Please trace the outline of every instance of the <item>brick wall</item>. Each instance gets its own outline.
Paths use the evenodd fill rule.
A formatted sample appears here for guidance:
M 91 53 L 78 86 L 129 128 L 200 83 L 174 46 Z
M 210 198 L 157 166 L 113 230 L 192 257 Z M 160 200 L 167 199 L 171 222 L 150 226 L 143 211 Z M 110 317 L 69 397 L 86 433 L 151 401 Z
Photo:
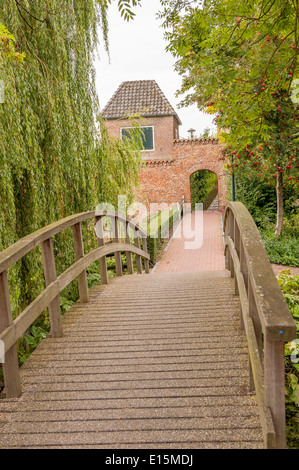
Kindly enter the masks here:
M 225 172 L 223 168 L 223 162 L 220 158 L 221 154 L 221 147 L 216 139 L 177 139 L 173 141 L 173 150 L 172 157 L 167 159 L 153 160 L 147 159 L 145 167 L 140 170 L 140 193 L 144 203 L 146 199 L 151 203 L 165 203 L 169 204 L 180 202 L 184 196 L 186 203 L 191 202 L 190 183 L 190 178 L 191 174 L 199 170 L 209 170 L 213 172 L 218 176 L 219 209 L 223 211 L 227 202 L 227 189 L 225 179 Z
M 227 202 L 227 189 L 225 179 L 225 172 L 223 168 L 223 162 L 220 158 L 221 154 L 221 147 L 217 139 L 177 139 L 178 133 L 178 123 L 175 116 L 160 116 L 158 117 L 145 117 L 139 122 L 143 126 L 154 126 L 154 151 L 144 151 L 142 155 L 146 165 L 140 169 L 140 189 L 136 195 L 139 201 L 148 206 L 151 203 L 160 204 L 164 203 L 169 204 L 180 202 L 184 196 L 186 204 L 191 202 L 190 185 L 190 175 L 199 170 L 209 170 L 215 173 L 218 179 L 219 210 L 223 211 Z M 132 121 L 125 119 L 107 120 L 106 125 L 110 137 L 120 138 L 120 128 L 132 126 Z
M 178 135 L 178 123 L 175 116 L 162 116 L 158 117 L 144 117 L 138 122 L 142 126 L 154 126 L 154 151 L 143 151 L 143 157 L 145 160 L 152 159 L 156 159 L 171 158 L 173 153 L 173 141 Z M 117 120 L 106 120 L 105 124 L 110 137 L 120 138 L 121 134 L 121 127 L 132 127 L 132 121 L 127 119 L 119 119 Z

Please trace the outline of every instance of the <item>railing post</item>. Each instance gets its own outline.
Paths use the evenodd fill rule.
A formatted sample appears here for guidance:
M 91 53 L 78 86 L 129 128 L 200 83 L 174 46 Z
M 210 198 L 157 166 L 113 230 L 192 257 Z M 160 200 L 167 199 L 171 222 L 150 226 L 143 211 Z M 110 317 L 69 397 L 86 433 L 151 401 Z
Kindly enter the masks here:
M 238 275 L 240 291 L 247 290 L 247 302 L 242 302 L 246 330 L 249 348 L 250 360 L 250 391 L 254 390 L 254 381 L 255 379 L 256 394 L 260 407 L 262 423 L 266 448 L 286 449 L 285 376 L 285 342 L 290 340 L 296 336 L 296 326 L 278 285 L 268 259 L 259 233 L 247 209 L 240 203 L 234 203 L 227 208 L 225 230 L 227 235 L 231 230 L 231 212 L 234 213 L 239 225 L 234 222 L 233 229 L 234 245 L 234 253 L 239 259 L 239 268 L 242 276 Z M 237 209 L 232 211 L 232 207 Z
M 121 252 L 115 252 L 114 255 L 115 257 L 116 273 L 117 276 L 122 276 L 122 263 Z M 115 215 L 114 220 L 114 241 L 115 243 L 119 243 L 120 239 L 119 238 L 119 232 L 118 219 L 117 215 Z
M 133 274 L 133 268 L 132 253 L 130 252 L 126 252 L 127 269 L 130 274 Z M 126 242 L 127 244 L 131 244 L 130 233 L 130 225 L 128 221 L 126 221 L 125 224 L 125 232 Z
M 240 261 L 240 268 L 243 276 L 247 294 L 248 294 L 248 268 L 245 253 L 243 242 L 244 241 L 240 240 L 240 253 L 239 257 Z
M 46 286 L 50 285 L 53 282 L 57 279 L 55 260 L 53 246 L 53 241 L 51 237 L 41 243 L 41 248 L 43 261 L 44 271 Z M 63 336 L 61 316 L 59 297 L 58 294 L 48 306 L 51 326 L 51 337 L 61 337 Z
M 280 341 L 270 341 L 267 336 L 267 332 L 264 333 L 264 366 L 265 388 L 265 398 L 266 406 L 270 407 L 275 431 L 275 448 L 283 449 L 286 448 L 285 407 L 285 358 L 284 353 L 285 343 Z
M 104 237 L 103 220 L 102 216 L 98 216 L 100 217 L 96 217 L 96 231 L 98 247 L 103 247 L 105 244 Z M 107 262 L 106 257 L 102 257 L 104 258 L 100 258 L 99 262 L 100 266 L 101 284 L 108 284 L 108 279 Z
M 242 274 L 244 281 L 247 297 L 248 300 L 248 293 L 249 287 L 248 285 L 249 281 L 248 274 L 248 270 L 245 252 L 244 248 L 243 241 L 244 240 L 240 239 L 240 253 L 239 257 L 241 274 Z M 241 324 L 240 322 L 241 329 L 245 330 L 245 327 L 243 319 L 243 315 L 241 313 Z
M 251 318 L 253 323 L 258 350 L 260 358 L 262 361 L 263 353 L 263 343 L 262 328 L 257 309 L 253 291 L 251 281 L 252 280 L 248 279 L 248 313 Z M 250 391 L 254 391 L 254 384 L 251 365 L 249 360 L 249 366 L 250 372 L 249 376 L 250 380 Z
M 225 255 L 225 268 L 228 270 L 232 269 L 231 268 L 231 260 L 230 251 L 227 246 L 226 248 Z M 228 211 L 225 220 L 224 231 L 225 241 L 226 243 L 227 238 L 229 235 L 229 213 Z
M 147 238 L 145 235 L 142 239 L 142 247 L 143 251 L 147 252 Z M 149 260 L 148 260 L 144 258 L 144 262 L 145 272 L 147 275 L 149 272 Z
M 229 270 L 230 272 L 231 268 L 231 260 L 230 251 L 227 247 L 225 255 L 225 269 Z
M 233 227 L 234 237 L 233 235 L 235 249 L 237 253 L 240 262 L 240 248 L 241 240 L 240 231 L 237 224 L 235 217 L 233 223 Z M 239 294 L 239 292 L 237 278 L 238 277 L 234 276 L 235 291 L 235 295 L 238 296 Z
M 136 247 L 139 248 L 140 248 L 139 231 L 139 230 L 136 226 L 134 229 L 134 242 Z M 142 268 L 141 257 L 140 255 L 136 255 L 136 262 L 137 270 L 138 274 L 142 274 Z
M 234 243 L 234 216 L 232 211 L 230 210 L 229 209 L 227 220 L 227 231 L 226 235 L 230 237 L 233 241 Z M 231 274 L 231 278 L 234 278 L 235 274 L 234 266 L 231 255 L 229 249 L 228 252 L 228 261 L 227 259 L 228 267 L 229 271 L 230 269 Z
M 22 394 L 21 385 L 18 362 L 18 357 L 17 346 L 15 343 L 5 354 L 4 364 L 2 364 L 4 376 L 6 396 L 8 398 L 17 398 Z M 8 282 L 6 270 L 0 274 L 0 332 L 2 332 L 13 323 Z
M 228 234 L 233 240 L 234 242 L 234 215 L 232 211 L 233 210 L 229 210 L 228 217 Z
M 73 231 L 73 236 L 75 256 L 76 261 L 84 257 L 84 249 L 82 235 L 81 223 L 79 222 L 72 227 Z M 87 278 L 86 269 L 78 277 L 78 284 L 80 300 L 81 303 L 88 303 L 89 301 L 88 283 Z

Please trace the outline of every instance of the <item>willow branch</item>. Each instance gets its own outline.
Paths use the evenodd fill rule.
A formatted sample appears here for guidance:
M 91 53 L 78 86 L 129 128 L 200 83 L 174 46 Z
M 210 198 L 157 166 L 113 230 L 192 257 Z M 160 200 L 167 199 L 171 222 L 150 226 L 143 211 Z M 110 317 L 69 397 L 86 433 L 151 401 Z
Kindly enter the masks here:
M 37 18 L 36 16 L 32 14 L 32 12 L 25 8 L 21 3 L 19 0 L 15 0 L 15 2 L 18 8 L 18 9 L 20 13 L 20 8 L 21 8 L 30 16 L 37 21 L 44 23 L 46 20 L 49 14 L 49 13 L 48 9 L 46 15 L 44 19 Z M 23 16 L 22 17 L 24 20 Z

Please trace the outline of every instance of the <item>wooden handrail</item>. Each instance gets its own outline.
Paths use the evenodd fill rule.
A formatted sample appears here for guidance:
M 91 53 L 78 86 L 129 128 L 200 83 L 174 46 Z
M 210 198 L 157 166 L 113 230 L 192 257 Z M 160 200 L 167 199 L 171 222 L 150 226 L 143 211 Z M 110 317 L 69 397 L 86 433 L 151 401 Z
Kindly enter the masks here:
M 230 270 L 232 276 L 235 280 L 235 293 L 239 295 L 241 308 L 241 326 L 245 329 L 248 343 L 250 362 L 250 386 L 251 390 L 255 389 L 260 411 L 265 443 L 266 448 L 286 448 L 285 419 L 285 365 L 284 351 L 285 343 L 296 338 L 296 325 L 286 303 L 265 250 L 258 228 L 245 206 L 239 202 L 229 202 L 226 208 L 224 218 L 226 268 Z
M 145 272 L 149 273 L 149 262 L 150 256 L 147 251 L 146 239 L 147 235 L 144 231 L 123 215 L 115 212 L 103 210 L 104 211 L 91 211 L 67 217 L 23 238 L 0 253 L 0 340 L 4 342 L 5 360 L 3 367 L 6 396 L 10 398 L 21 396 L 21 386 L 18 363 L 17 350 L 17 341 L 48 306 L 52 337 L 59 337 L 63 336 L 59 299 L 59 295 L 74 279 L 78 279 L 79 294 L 81 303 L 87 303 L 89 299 L 86 270 L 93 262 L 100 260 L 101 283 L 106 284 L 108 280 L 106 256 L 111 254 L 115 256 L 117 275 L 122 275 L 121 253 L 125 252 L 127 257 L 128 273 L 133 274 L 132 253 L 136 255 L 136 261 L 138 273 L 142 273 L 141 257 L 144 259 Z M 41 245 L 46 287 L 40 295 L 13 321 L 12 315 L 7 275 L 7 269 L 38 245 Z M 53 247 L 53 237 L 57 234 L 72 226 L 76 262 L 57 277 Z M 97 225 L 96 234 L 99 246 L 85 255 L 83 245 L 81 222 L 94 218 Z M 114 230 L 114 243 L 105 244 L 102 217 L 111 217 Z M 124 223 L 126 236 L 125 243 L 119 243 L 119 222 Z M 135 245 L 131 245 L 130 228 L 134 230 Z M 140 237 L 142 241 L 142 250 L 140 246 Z
M 49 239 L 66 229 L 86 220 L 93 219 L 94 217 L 99 218 L 106 216 L 112 218 L 117 217 L 119 221 L 125 223 L 127 222 L 132 229 L 135 229 L 136 225 L 132 221 L 122 214 L 106 210 L 99 211 L 91 211 L 69 216 L 59 221 L 53 223 L 35 232 L 24 237 L 0 253 L 0 273 L 7 269 L 16 262 L 44 241 Z M 138 230 L 142 238 L 147 237 L 147 233 L 138 226 Z

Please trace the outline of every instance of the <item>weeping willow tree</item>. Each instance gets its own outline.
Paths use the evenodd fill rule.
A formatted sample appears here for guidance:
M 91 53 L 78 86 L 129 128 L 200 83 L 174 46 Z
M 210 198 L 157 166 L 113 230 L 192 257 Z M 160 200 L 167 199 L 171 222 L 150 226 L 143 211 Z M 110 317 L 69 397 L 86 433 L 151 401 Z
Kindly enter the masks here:
M 103 200 L 115 205 L 118 193 L 128 196 L 128 203 L 132 198 L 134 185 L 138 183 L 140 156 L 136 142 L 110 142 L 99 121 L 99 105 L 95 87 L 95 71 L 93 67 L 100 32 L 108 51 L 108 31 L 107 12 L 110 0 L 53 0 L 49 1 L 23 0 L 6 0 L 0 4 L 0 79 L 5 88 L 5 100 L 0 105 L 0 251 L 22 237 L 52 222 L 71 214 L 94 209 Z M 43 289 L 41 257 L 37 249 L 9 270 L 12 304 L 14 316 Z M 61 271 L 72 262 L 74 257 L 71 233 L 65 232 L 56 240 L 57 272 Z M 119 1 L 119 10 L 126 20 L 133 16 L 130 7 L 136 5 L 139 0 Z

